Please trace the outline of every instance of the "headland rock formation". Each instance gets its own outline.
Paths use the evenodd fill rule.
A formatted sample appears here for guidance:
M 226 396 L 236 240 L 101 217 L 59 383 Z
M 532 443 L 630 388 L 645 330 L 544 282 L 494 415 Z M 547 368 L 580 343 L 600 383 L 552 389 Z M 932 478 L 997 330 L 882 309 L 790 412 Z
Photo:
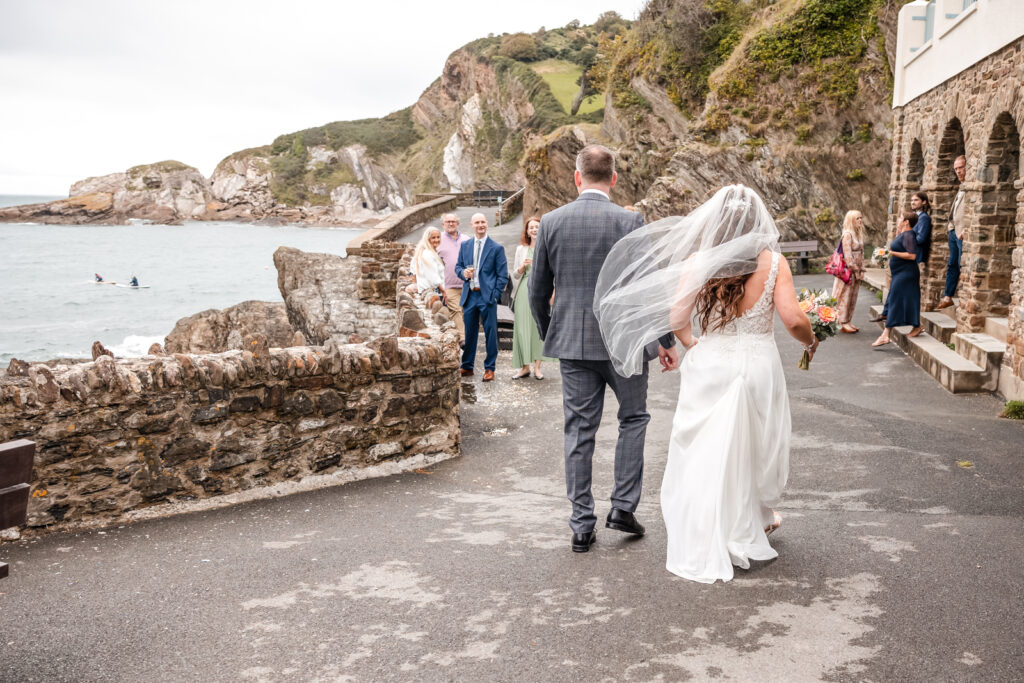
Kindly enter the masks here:
M 337 122 L 280 136 L 270 144 L 229 154 L 207 180 L 184 164 L 165 162 L 76 183 L 69 200 L 0 210 L 0 221 L 108 223 L 137 218 L 167 222 L 194 220 L 272 221 L 320 225 L 369 223 L 410 204 L 416 194 L 527 187 L 523 211 L 539 214 L 575 197 L 570 178 L 574 156 L 583 143 L 600 142 L 617 150 L 621 163 L 615 200 L 637 205 L 649 220 L 686 212 L 723 184 L 742 182 L 758 190 L 776 216 L 785 238 L 835 239 L 842 214 L 853 207 L 863 211 L 872 238 L 884 233 L 890 172 L 892 61 L 896 13 L 906 0 L 649 0 L 634 23 L 608 11 L 589 27 L 573 22 L 562 28 L 481 38 L 451 53 L 439 78 L 410 107 L 377 119 Z

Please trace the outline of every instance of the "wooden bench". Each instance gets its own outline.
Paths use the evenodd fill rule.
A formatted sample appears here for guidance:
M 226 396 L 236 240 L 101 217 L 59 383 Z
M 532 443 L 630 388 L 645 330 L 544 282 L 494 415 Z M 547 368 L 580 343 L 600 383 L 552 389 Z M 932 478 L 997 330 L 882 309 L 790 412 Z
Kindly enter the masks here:
M 818 252 L 818 241 L 813 240 L 807 241 L 798 241 L 784 242 L 780 243 L 780 249 L 783 254 L 797 254 L 797 274 L 807 274 L 809 271 L 809 257 Z
M 31 478 L 34 461 L 35 443 L 27 440 L 19 440 L 0 444 L 0 530 L 24 524 L 26 520 Z M 0 562 L 0 578 L 8 577 L 8 564 Z

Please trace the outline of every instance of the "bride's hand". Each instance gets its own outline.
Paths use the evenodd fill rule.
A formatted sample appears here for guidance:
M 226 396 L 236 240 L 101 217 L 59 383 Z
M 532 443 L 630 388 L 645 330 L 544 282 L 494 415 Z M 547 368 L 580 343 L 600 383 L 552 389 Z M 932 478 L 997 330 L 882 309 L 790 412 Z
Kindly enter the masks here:
M 815 337 L 812 344 L 808 347 L 805 347 L 809 357 L 809 360 L 812 360 L 819 345 L 819 340 Z

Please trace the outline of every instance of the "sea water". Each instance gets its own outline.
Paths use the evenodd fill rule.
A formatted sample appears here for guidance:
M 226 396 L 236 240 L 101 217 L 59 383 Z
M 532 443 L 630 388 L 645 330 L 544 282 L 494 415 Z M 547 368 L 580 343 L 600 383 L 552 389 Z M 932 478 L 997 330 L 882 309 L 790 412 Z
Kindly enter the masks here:
M 183 225 L 66 226 L 33 224 L 0 224 L 0 276 L 4 292 L 0 296 L 0 369 L 15 357 L 28 361 L 91 357 L 91 342 L 99 340 L 117 356 L 142 356 L 153 342 L 162 343 L 177 320 L 208 309 L 228 307 L 246 300 L 282 302 L 272 255 L 279 246 L 291 246 L 306 251 L 345 255 L 345 245 L 362 230 L 345 228 L 273 227 L 234 223 L 188 222 Z M 134 274 L 147 289 L 137 289 L 93 284 L 94 272 L 107 280 L 126 284 Z

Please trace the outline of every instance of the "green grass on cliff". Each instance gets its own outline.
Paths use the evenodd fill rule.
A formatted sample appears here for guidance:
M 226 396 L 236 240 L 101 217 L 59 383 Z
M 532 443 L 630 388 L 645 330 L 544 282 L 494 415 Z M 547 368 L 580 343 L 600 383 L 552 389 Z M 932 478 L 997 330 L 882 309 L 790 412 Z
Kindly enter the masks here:
M 334 122 L 318 127 L 280 136 L 271 144 L 271 150 L 274 155 L 284 154 L 291 149 L 296 139 L 300 139 L 302 145 L 306 148 L 323 145 L 335 150 L 349 145 L 360 144 L 364 145 L 370 154 L 374 156 L 405 149 L 421 138 L 411 118 L 411 108 L 407 108 L 380 118 Z
M 546 82 L 554 96 L 562 106 L 565 113 L 569 113 L 571 109 L 571 104 L 579 89 L 578 80 L 583 72 L 582 67 L 569 61 L 557 59 L 548 59 L 531 65 L 532 69 Z M 583 115 L 600 110 L 603 106 L 603 92 L 586 97 L 581 105 L 578 114 Z

